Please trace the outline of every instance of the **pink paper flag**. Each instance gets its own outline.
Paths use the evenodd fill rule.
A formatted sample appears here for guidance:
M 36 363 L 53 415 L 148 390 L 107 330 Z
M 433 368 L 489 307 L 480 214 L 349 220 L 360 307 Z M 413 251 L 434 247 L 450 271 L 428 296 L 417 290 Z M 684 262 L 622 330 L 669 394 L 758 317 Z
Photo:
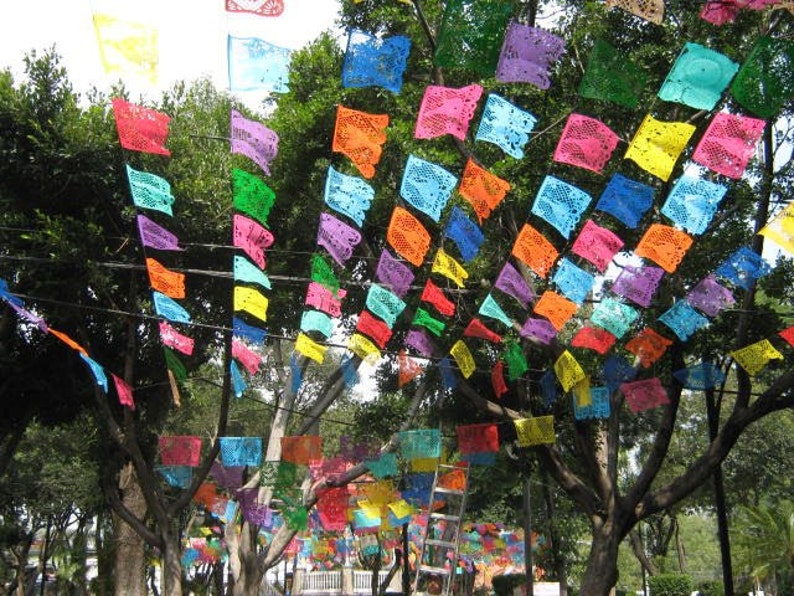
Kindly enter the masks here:
M 258 371 L 261 361 L 261 357 L 250 349 L 242 342 L 233 337 L 232 342 L 232 356 L 242 364 L 251 375 L 255 375 Z
M 311 282 L 308 286 L 305 304 L 322 311 L 331 316 L 337 318 L 341 316 L 341 301 L 346 295 L 346 290 L 341 289 L 335 294 L 317 282 Z
M 620 390 L 624 395 L 631 411 L 635 413 L 670 403 L 669 398 L 660 380 L 656 376 L 652 378 L 620 384 Z
M 483 90 L 477 83 L 461 88 L 452 88 L 435 85 L 427 86 L 418 114 L 415 131 L 415 137 L 421 139 L 429 139 L 448 134 L 464 141 L 470 124 Z
M 692 155 L 692 160 L 730 178 L 737 179 L 741 178 L 760 138 L 766 124 L 765 120 L 723 112 L 716 114 Z
M 132 389 L 125 381 L 112 373 L 111 374 L 118 396 L 119 401 L 121 405 L 129 407 L 133 412 L 135 409 L 135 405 L 133 400 Z
M 186 355 L 192 355 L 194 348 L 194 339 L 180 333 L 166 321 L 159 321 L 159 327 L 160 335 L 163 345 L 174 349 Z
M 559 141 L 553 157 L 554 161 L 568 164 L 601 173 L 617 145 L 619 138 L 609 127 L 596 119 L 578 114 L 571 114 L 568 119 Z
M 274 242 L 274 237 L 268 230 L 252 219 L 236 213 L 233 217 L 233 240 L 234 246 L 242 249 L 260 268 L 264 270 L 266 266 L 266 262 L 264 250 L 270 247 Z

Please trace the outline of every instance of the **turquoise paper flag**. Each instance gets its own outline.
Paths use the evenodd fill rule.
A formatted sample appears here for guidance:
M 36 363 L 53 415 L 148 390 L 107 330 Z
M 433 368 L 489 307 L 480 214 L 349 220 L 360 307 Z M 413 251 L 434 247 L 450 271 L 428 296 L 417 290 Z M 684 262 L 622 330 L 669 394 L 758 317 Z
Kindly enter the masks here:
M 136 170 L 126 165 L 127 172 L 133 203 L 139 208 L 160 211 L 172 217 L 172 206 L 175 200 L 171 193 L 170 185 L 167 180 L 154 174 Z
M 234 257 L 234 277 L 235 281 L 239 281 L 257 284 L 269 290 L 271 289 L 271 283 L 267 275 L 256 266 L 244 257 L 238 255 Z
M 498 303 L 494 299 L 491 294 L 488 294 L 479 309 L 479 314 L 499 320 L 509 328 L 513 328 L 513 322 Z
M 176 323 L 177 322 L 188 323 L 192 321 L 189 314 L 184 308 L 171 298 L 160 292 L 152 291 L 156 314 Z
M 108 388 L 108 382 L 103 367 L 95 361 L 82 353 L 79 353 L 80 357 L 86 362 L 94 376 L 98 385 L 102 387 L 107 394 Z

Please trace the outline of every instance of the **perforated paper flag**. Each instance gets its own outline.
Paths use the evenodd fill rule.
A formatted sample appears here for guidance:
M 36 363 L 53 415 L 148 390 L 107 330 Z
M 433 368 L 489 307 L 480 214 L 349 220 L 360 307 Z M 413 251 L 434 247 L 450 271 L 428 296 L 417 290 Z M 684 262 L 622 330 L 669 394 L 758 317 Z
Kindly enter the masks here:
M 494 393 L 497 398 L 499 398 L 508 391 L 508 389 L 504 377 L 504 362 L 500 360 L 493 365 L 491 373 L 491 380 Z
M 233 306 L 235 311 L 245 311 L 263 322 L 267 320 L 267 310 L 269 303 L 269 299 L 256 289 L 242 286 L 234 286 Z
M 709 317 L 715 317 L 723 310 L 732 306 L 736 301 L 731 291 L 718 283 L 714 275 L 710 273 L 700 281 L 686 296 L 686 300 L 693 306 L 697 308 Z
M 639 312 L 630 306 L 622 303 L 609 297 L 604 297 L 596 307 L 591 315 L 590 319 L 592 323 L 607 330 L 618 339 L 622 338 L 626 334 L 633 324 L 639 317 Z
M 524 278 L 522 274 L 510 263 L 506 261 L 499 275 L 494 283 L 494 287 L 511 296 L 525 309 L 528 308 L 529 304 L 536 299 L 535 293 Z
M 446 224 L 444 232 L 445 236 L 453 241 L 457 247 L 465 263 L 472 261 L 477 255 L 481 246 L 485 239 L 484 234 L 477 224 L 470 220 L 458 206 L 453 206 Z
M 234 246 L 240 248 L 258 265 L 260 269 L 265 269 L 266 265 L 265 250 L 273 245 L 275 240 L 271 232 L 252 219 L 240 214 L 233 214 L 233 242 Z
M 682 341 L 686 341 L 695 333 L 704 327 L 708 326 L 709 320 L 700 314 L 685 300 L 679 300 L 659 317 L 659 321 L 671 329 L 678 337 Z
M 376 270 L 375 275 L 376 280 L 385 287 L 400 297 L 404 297 L 415 277 L 414 273 L 411 270 L 406 264 L 393 256 L 385 247 L 382 251 Z
M 662 214 L 666 216 L 675 224 L 693 234 L 699 235 L 706 231 L 722 198 L 727 190 L 727 186 L 707 180 L 685 175 L 676 181 L 661 209 Z
M 107 377 L 102 366 L 97 362 L 83 353 L 78 354 L 81 358 L 88 366 L 93 375 L 98 386 L 102 387 L 102 388 L 106 394 L 108 390 L 108 382 Z
M 456 431 L 458 450 L 463 454 L 490 452 L 497 452 L 499 449 L 499 437 L 497 425 L 492 423 L 478 423 L 480 424 L 461 425 L 456 427 Z
M 331 257 L 343 268 L 346 262 L 350 259 L 354 250 L 361 241 L 362 237 L 359 231 L 339 219 L 328 213 L 321 213 L 317 236 L 317 244 L 326 249 Z
M 622 384 L 619 388 L 625 397 L 630 410 L 635 413 L 665 405 L 670 403 L 669 398 L 660 380 L 656 377 Z
M 605 419 L 610 417 L 611 410 L 610 399 L 610 391 L 608 387 L 590 387 L 590 403 L 587 405 L 580 405 L 578 399 L 573 399 L 574 415 L 577 420 L 596 419 Z
M 455 311 L 455 303 L 449 300 L 443 292 L 444 291 L 431 281 L 433 280 L 427 279 L 420 300 L 433 305 L 438 312 L 447 316 L 452 316 Z
M 542 218 L 556 229 L 567 239 L 578 224 L 580 217 L 592 200 L 588 194 L 580 189 L 551 175 L 546 175 L 539 189 L 531 211 L 535 215 Z
M 462 265 L 444 251 L 443 248 L 439 248 L 434 259 L 431 270 L 434 273 L 438 273 L 451 280 L 459 287 L 464 287 L 464 282 L 468 277 L 468 273 Z
M 673 342 L 650 328 L 645 328 L 635 337 L 626 343 L 626 349 L 637 357 L 643 367 L 648 368 L 662 356 Z
M 765 35 L 758 38 L 753 48 L 736 75 L 730 87 L 731 95 L 745 108 L 761 118 L 770 118 L 776 115 L 794 93 L 794 42 L 784 37 L 774 37 Z
M 501 343 L 502 337 L 489 329 L 477 318 L 472 318 L 464 331 L 463 335 L 466 337 L 474 337 L 484 339 L 493 343 Z
M 198 466 L 200 460 L 201 448 L 201 438 L 197 436 L 161 436 L 158 443 L 161 461 L 163 465 L 182 465 L 194 467 Z
M 446 325 L 443 321 L 436 319 L 432 316 L 424 309 L 420 307 L 417 307 L 411 324 L 424 327 L 431 333 L 437 337 L 439 337 L 445 329 Z
M 170 152 L 165 146 L 169 131 L 168 127 L 170 120 L 169 116 L 156 110 L 128 102 L 120 98 L 112 98 L 113 112 L 120 143 L 123 148 L 136 151 L 170 156 Z
M 695 130 L 695 126 L 684 122 L 663 122 L 648 114 L 635 133 L 634 137 L 629 146 L 624 157 L 633 161 L 643 169 L 664 181 L 668 180 L 679 157 L 685 148 Z
M 271 289 L 271 284 L 268 276 L 255 265 L 249 261 L 244 257 L 236 254 L 233 260 L 233 276 L 235 281 L 257 284 L 266 289 Z
M 231 153 L 246 156 L 259 166 L 266 175 L 270 175 L 270 164 L 277 155 L 279 138 L 277 133 L 257 121 L 247 119 L 235 110 L 232 109 L 230 130 L 231 134 Z
M 161 341 L 164 345 L 187 355 L 192 355 L 194 348 L 194 340 L 186 335 L 180 333 L 164 320 L 158 322 Z
M 730 114 L 723 111 L 715 115 L 692 155 L 692 160 L 716 172 L 734 179 L 740 179 L 745 171 L 748 163 L 754 154 L 756 146 L 766 125 L 767 121 L 738 114 Z
M 269 17 L 276 17 L 282 14 L 284 10 L 284 4 L 283 0 L 225 0 L 225 10 L 229 12 L 240 12 L 254 14 L 258 16 Z
M 141 213 L 136 218 L 140 238 L 142 245 L 153 249 L 167 251 L 180 251 L 185 249 L 179 247 L 178 237 Z
M 262 437 L 233 437 L 225 436 L 219 438 L 221 460 L 224 466 L 230 467 L 239 466 L 252 466 L 257 467 L 261 465 L 262 457 Z
M 569 115 L 559 140 L 553 156 L 555 161 L 583 168 L 598 173 L 602 172 L 617 145 L 619 138 L 610 128 L 597 119 L 574 113 Z
M 453 88 L 436 85 L 428 85 L 425 89 L 424 95 L 420 105 L 415 128 L 415 137 L 421 139 L 429 139 L 449 134 L 463 141 L 466 137 L 470 123 L 483 90 L 481 86 L 476 84 L 472 84 L 461 88 Z
M 441 435 L 439 429 L 416 429 L 418 430 L 401 431 L 399 434 L 399 441 L 401 454 L 406 459 L 436 458 L 441 456 Z
M 557 334 L 557 330 L 553 324 L 547 319 L 528 317 L 519 333 L 523 337 L 534 340 L 546 345 L 550 344 Z
M 767 225 L 762 228 L 759 233 L 774 242 L 794 256 L 794 202 L 790 202 L 785 208 L 771 219 Z
M 521 159 L 524 155 L 524 148 L 528 141 L 529 137 L 537 122 L 536 117 L 530 113 L 521 109 L 498 95 L 491 93 L 488 97 L 475 137 L 475 141 L 484 141 L 497 145 L 507 154 L 516 159 Z
M 57 338 L 65 344 L 78 352 L 82 355 L 88 357 L 87 351 L 77 342 L 65 333 L 49 327 L 48 332 Z
M 614 344 L 616 340 L 615 336 L 607 330 L 596 327 L 582 327 L 572 339 L 571 346 L 591 349 L 602 355 L 606 353 Z
M 651 224 L 641 239 L 634 252 L 638 256 L 647 258 L 653 261 L 669 273 L 674 272 L 690 247 L 693 241 L 687 234 L 674 228 L 660 224 Z
M 511 382 L 515 381 L 529 370 L 529 366 L 519 343 L 513 340 L 506 341 L 506 348 L 503 354 L 503 357 L 508 366 L 508 377 Z
M 493 210 L 497 208 L 511 188 L 510 184 L 477 164 L 470 158 L 467 162 L 462 175 L 458 191 L 462 197 L 470 203 L 481 222 L 489 217 Z
M 381 357 L 381 352 L 375 344 L 366 337 L 359 333 L 355 333 L 351 335 L 347 348 L 362 359 L 361 360 L 370 364 L 375 364 Z
M 661 99 L 684 104 L 696 109 L 705 110 L 713 109 L 737 71 L 739 66 L 721 53 L 692 42 L 686 42 L 682 50 L 668 74 L 658 94 Z
M 544 237 L 540 232 L 528 224 L 524 224 L 516 240 L 512 249 L 513 256 L 520 260 L 542 278 L 546 277 L 557 258 L 559 253 L 551 242 Z
M 454 188 L 457 184 L 457 178 L 442 167 L 413 155 L 408 155 L 400 189 L 400 196 L 415 208 L 429 216 L 433 221 L 438 222 Z
M 296 339 L 295 346 L 295 350 L 304 356 L 313 360 L 321 364 L 324 360 L 325 354 L 327 350 L 327 346 L 324 346 L 314 341 L 307 335 L 303 333 L 299 333 Z
M 696 390 L 705 390 L 720 385 L 726 378 L 725 374 L 711 362 L 701 362 L 685 368 L 675 371 L 672 375 L 686 388 Z
M 488 294 L 482 303 L 478 311 L 481 315 L 489 317 L 497 320 L 504 324 L 508 329 L 512 329 L 514 323 L 490 293 Z
M 110 373 L 115 386 L 118 398 L 120 404 L 129 408 L 134 411 L 135 410 L 135 406 L 133 398 L 133 390 L 131 386 L 122 379 L 114 374 Z
M 578 309 L 578 305 L 574 302 L 552 291 L 547 290 L 542 294 L 540 298 L 534 306 L 534 312 L 539 315 L 546 317 L 551 323 L 557 331 L 561 330 L 570 319 L 571 319 Z
M 554 431 L 554 417 L 550 415 L 546 416 L 538 416 L 529 418 L 515 419 L 514 424 L 517 436 L 517 442 L 520 447 L 526 447 L 535 446 L 541 444 L 553 444 L 556 439 Z
M 729 353 L 734 359 L 749 375 L 754 376 L 763 370 L 771 360 L 777 359 L 782 360 L 784 356 L 766 339 L 765 339 Z
M 626 265 L 616 279 L 611 288 L 612 292 L 633 302 L 638 305 L 646 308 L 650 306 L 654 294 L 664 274 L 664 270 L 658 267 L 648 266 L 643 266 L 635 267 Z
M 576 359 L 569 351 L 565 350 L 557 359 L 554 364 L 554 371 L 564 391 L 569 391 L 578 383 L 582 381 L 586 378 L 586 374 Z
M 616 172 L 605 188 L 595 208 L 610 214 L 626 226 L 633 229 L 637 227 L 642 217 L 653 204 L 654 196 L 654 191 L 653 187 L 626 177 Z
M 154 174 L 136 170 L 127 165 L 126 169 L 133 202 L 138 207 L 162 212 L 170 216 L 173 215 L 172 206 L 175 200 L 171 193 L 171 187 L 167 180 Z
M 285 93 L 289 91 L 289 69 L 292 57 L 292 51 L 287 48 L 277 46 L 262 39 L 251 37 L 237 37 L 229 34 L 227 48 L 229 87 L 232 91 L 252 91 L 259 90 L 277 93 Z
M 612 354 L 606 358 L 602 367 L 602 378 L 605 385 L 611 390 L 616 390 L 621 383 L 632 380 L 636 377 L 637 371 L 624 357 L 614 354 Z
M 158 315 L 174 322 L 187 323 L 191 322 L 191 317 L 185 309 L 173 299 L 158 291 L 153 291 L 152 293 L 155 310 Z
M 529 26 L 513 21 L 508 26 L 496 68 L 495 78 L 501 82 L 523 82 L 530 83 L 541 89 L 548 89 L 551 83 L 549 69 L 565 52 L 565 42 L 562 38 L 540 28 Z
M 627 55 L 619 52 L 605 40 L 597 39 L 590 52 L 585 72 L 580 82 L 578 91 L 581 96 L 598 100 L 609 101 L 632 109 L 636 107 L 647 82 L 648 74 Z
M 347 294 L 346 290 L 340 290 L 334 292 L 316 282 L 311 282 L 307 287 L 307 292 L 305 304 L 324 312 L 332 317 L 337 318 L 341 316 L 341 301 Z
M 344 174 L 337 171 L 330 165 L 326 176 L 325 193 L 325 203 L 331 208 L 355 221 L 357 225 L 361 227 L 374 197 L 375 191 L 368 183 L 360 178 Z
M 405 350 L 401 349 L 398 355 L 399 374 L 398 377 L 398 388 L 401 388 L 423 372 L 424 368 L 419 362 L 407 355 Z
M 368 291 L 366 301 L 366 307 L 373 313 L 379 317 L 392 329 L 397 318 L 406 307 L 406 303 L 400 298 L 388 290 L 376 284 L 372 284 Z
M 238 362 L 244 366 L 250 375 L 255 375 L 258 371 L 262 360 L 260 356 L 249 348 L 242 342 L 236 338 L 232 338 L 232 355 Z
M 416 267 L 420 267 L 424 263 L 424 258 L 430 246 L 430 235 L 420 220 L 403 207 L 395 206 L 387 232 L 387 241 L 399 255 Z
M 432 341 L 427 333 L 422 329 L 410 329 L 406 335 L 405 346 L 411 348 L 424 357 L 430 357 L 435 353 L 435 348 Z
M 557 270 L 552 280 L 566 298 L 580 305 L 582 304 L 594 285 L 595 277 L 566 258 L 564 258 L 559 261 Z
M 716 274 L 737 286 L 747 290 L 758 280 L 771 272 L 771 266 L 764 260 L 762 256 L 747 247 L 740 247 L 717 267 Z
M 333 323 L 331 318 L 325 313 L 312 310 L 307 310 L 302 313 L 300 327 L 301 331 L 307 332 L 318 332 L 326 338 L 331 336 L 333 332 Z
M 352 27 L 348 34 L 348 40 L 342 70 L 342 87 L 357 88 L 375 86 L 384 88 L 394 93 L 400 93 L 411 45 L 410 39 L 402 35 L 391 36 L 380 39 L 375 36 Z
M 174 299 L 181 299 L 185 297 L 185 275 L 168 269 L 162 263 L 148 256 L 145 261 L 151 288 L 160 292 Z
M 586 259 L 596 266 L 599 272 L 604 272 L 612 260 L 615 254 L 623 248 L 624 243 L 622 239 L 610 230 L 595 223 L 591 220 L 587 220 L 580 231 L 578 236 L 571 248 L 573 253 Z
M 379 348 L 384 349 L 387 343 L 390 339 L 392 335 L 392 330 L 385 322 L 372 315 L 369 311 L 363 310 L 359 315 L 356 326 L 356 330 L 367 336 L 377 344 Z
M 467 345 L 461 340 L 457 340 L 450 350 L 450 353 L 455 360 L 464 378 L 469 378 L 475 369 L 475 365 L 473 357 Z
M 109 15 L 98 13 L 94 13 L 93 17 L 94 25 L 99 46 L 100 57 L 106 73 L 117 73 L 125 77 L 129 75 L 142 77 L 152 84 L 157 84 L 157 68 L 159 60 L 158 41 L 158 30 L 148 24 L 129 21 Z
M 370 179 L 375 175 L 375 166 L 379 162 L 382 152 L 382 147 L 386 140 L 386 128 L 389 123 L 389 116 L 385 114 L 372 114 L 355 110 L 339 105 L 337 109 L 337 114 L 334 135 L 332 142 L 332 151 L 342 153 L 348 157 L 365 178 Z
M 663 0 L 606 0 L 606 5 L 608 8 L 617 7 L 621 8 L 641 18 L 658 25 L 662 24 L 664 13 L 664 4 Z
M 322 459 L 322 438 L 314 435 L 303 435 L 299 436 L 285 436 L 281 438 L 282 461 L 300 465 L 307 465 L 312 462 Z
M 275 193 L 261 178 L 238 168 L 233 168 L 232 175 L 233 204 L 234 208 L 257 220 L 260 224 L 267 226 L 270 212 L 275 202 Z

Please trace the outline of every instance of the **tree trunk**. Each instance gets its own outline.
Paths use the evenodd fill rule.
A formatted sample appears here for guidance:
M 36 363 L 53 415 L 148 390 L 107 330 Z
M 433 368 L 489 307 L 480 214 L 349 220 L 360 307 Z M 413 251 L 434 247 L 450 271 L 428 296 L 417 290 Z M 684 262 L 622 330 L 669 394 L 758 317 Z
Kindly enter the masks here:
M 618 579 L 617 563 L 618 547 L 621 540 L 618 528 L 611 522 L 602 523 L 596 522 L 592 532 L 592 539 L 591 548 L 586 567 L 581 584 L 580 593 L 589 596 L 608 596 Z
M 178 536 L 168 529 L 163 534 L 163 538 L 164 550 L 161 557 L 162 573 L 162 592 L 164 596 L 182 596 L 182 580 L 181 549 Z
M 231 566 L 234 579 L 234 584 L 232 592 L 233 596 L 244 596 L 248 594 L 256 594 L 262 581 L 263 573 L 258 564 L 256 545 L 256 538 L 257 528 L 245 522 L 236 542 L 237 548 L 229 550 L 230 564 L 233 556 L 236 560 Z M 232 527 L 231 532 L 236 533 L 238 528 Z
M 146 596 L 146 584 L 144 542 L 139 534 L 119 517 L 114 515 L 116 532 L 115 571 L 115 596 Z M 120 477 L 120 487 L 123 503 L 138 519 L 143 519 L 146 513 L 147 507 L 132 464 L 128 462 L 122 470 Z

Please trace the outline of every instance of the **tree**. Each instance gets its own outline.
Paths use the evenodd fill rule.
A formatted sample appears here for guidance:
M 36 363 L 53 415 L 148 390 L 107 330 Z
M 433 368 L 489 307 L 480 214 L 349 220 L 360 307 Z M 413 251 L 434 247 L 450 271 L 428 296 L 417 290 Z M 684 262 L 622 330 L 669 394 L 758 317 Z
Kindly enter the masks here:
M 789 500 L 771 507 L 764 505 L 742 507 L 742 515 L 738 524 L 738 540 L 743 566 L 754 583 L 754 587 L 760 583 L 773 594 L 782 594 L 791 590 L 794 580 L 794 507 Z

